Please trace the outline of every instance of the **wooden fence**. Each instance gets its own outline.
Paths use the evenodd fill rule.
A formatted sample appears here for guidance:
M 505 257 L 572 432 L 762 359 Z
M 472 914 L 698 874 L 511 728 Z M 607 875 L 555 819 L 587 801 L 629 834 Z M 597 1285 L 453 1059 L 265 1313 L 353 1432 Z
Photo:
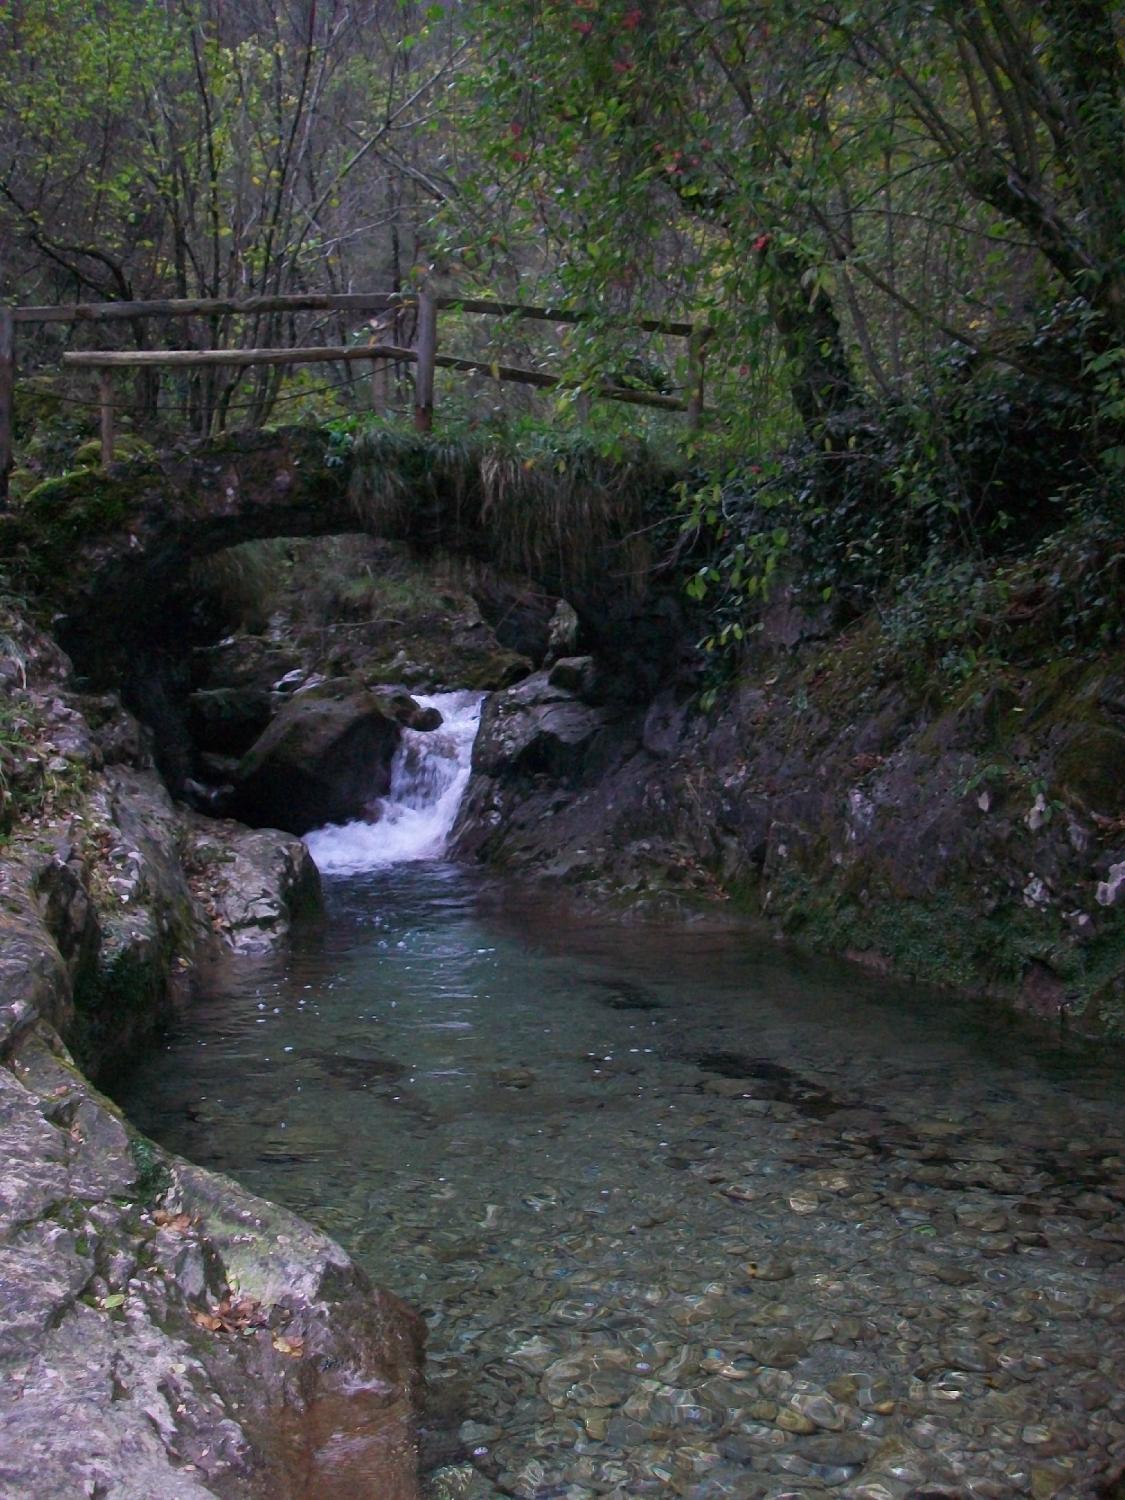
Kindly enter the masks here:
M 167 368 L 369 362 L 378 369 L 387 362 L 414 364 L 414 424 L 419 431 L 430 431 L 433 418 L 435 369 L 439 367 L 547 388 L 568 384 L 565 379 L 548 373 L 438 352 L 438 323 L 441 310 L 573 325 L 593 321 L 592 315 L 567 309 L 435 295 L 424 290 L 415 296 L 390 293 L 286 295 L 239 300 L 189 299 L 0 308 L 0 500 L 6 499 L 12 456 L 12 410 L 16 362 L 15 334 L 20 325 L 103 322 L 207 316 L 250 316 L 273 312 L 332 311 L 366 314 L 416 307 L 416 330 L 412 348 L 382 342 L 362 345 L 241 349 L 86 351 L 63 354 L 65 366 L 98 370 L 102 463 L 112 462 L 115 441 L 113 371 L 150 367 Z M 710 330 L 702 325 L 658 319 L 643 319 L 626 322 L 626 328 L 685 339 L 688 345 L 687 399 L 653 390 L 629 388 L 606 378 L 590 394 L 599 398 L 686 413 L 690 428 L 698 428 L 704 411 L 704 352 Z

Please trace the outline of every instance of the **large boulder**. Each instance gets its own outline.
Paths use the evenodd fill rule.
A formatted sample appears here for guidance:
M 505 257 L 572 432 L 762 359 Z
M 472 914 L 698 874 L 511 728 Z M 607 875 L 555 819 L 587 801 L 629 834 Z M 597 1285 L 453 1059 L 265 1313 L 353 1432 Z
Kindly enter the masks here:
M 391 762 L 402 732 L 400 723 L 377 696 L 349 684 L 336 690 L 297 694 L 280 711 L 238 766 L 233 812 L 242 821 L 258 827 L 276 827 L 299 835 L 324 824 L 354 819 L 389 789 Z
M 390 1500 L 417 1500 L 414 1409 L 423 1334 L 420 1318 L 371 1283 L 339 1246 L 288 1212 L 256 1198 L 234 1183 L 168 1155 L 132 1130 L 112 1104 L 89 1086 L 48 1027 L 0 1025 L 0 1143 L 7 1166 L 0 1202 L 0 1493 L 12 1500 L 69 1500 L 76 1496 L 173 1497 L 177 1500 L 297 1500 L 337 1485 Z
M 293 920 L 320 909 L 319 875 L 311 856 L 302 841 L 272 829 L 250 830 L 237 823 L 184 812 L 182 837 L 189 887 L 223 946 L 241 954 L 258 954 L 272 951 L 287 937 Z
M 554 677 L 540 671 L 503 693 L 494 694 L 486 703 L 473 753 L 474 775 L 525 779 L 542 775 L 571 784 L 581 780 L 598 767 L 598 749 L 605 739 L 604 731 L 621 718 L 618 710 L 584 704 L 566 688 L 554 685 Z
M 459 855 L 493 862 L 536 865 L 546 873 L 575 878 L 575 866 L 603 858 L 603 844 L 595 822 L 569 828 L 567 840 L 560 840 L 555 815 L 560 806 L 588 805 L 604 820 L 600 791 L 608 776 L 636 749 L 635 715 L 615 705 L 590 705 L 553 681 L 554 673 L 539 672 L 486 701 L 473 751 L 471 778 L 454 828 L 453 846 Z M 577 671 L 581 677 L 593 672 L 593 666 Z

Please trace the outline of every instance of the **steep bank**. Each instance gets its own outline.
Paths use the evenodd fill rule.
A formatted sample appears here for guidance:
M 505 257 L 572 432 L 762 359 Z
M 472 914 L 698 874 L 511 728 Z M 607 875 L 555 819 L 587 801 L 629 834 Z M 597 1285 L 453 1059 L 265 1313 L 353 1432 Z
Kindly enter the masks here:
M 1113 646 L 1073 651 L 1042 627 L 1042 613 L 1073 607 L 1075 590 L 1038 588 L 1034 575 L 1010 604 L 1012 638 L 1004 652 L 943 666 L 872 613 L 840 633 L 783 597 L 709 712 L 700 708 L 698 679 L 669 684 L 643 710 L 613 705 L 599 695 L 597 663 L 566 663 L 494 697 L 486 708 L 456 842 L 464 855 L 605 891 L 723 896 L 766 921 L 778 935 L 901 976 L 987 993 L 1045 1018 L 1100 1033 L 1125 1030 L 1125 653 Z M 1074 558 L 1075 579 L 1113 590 L 1120 547 L 1111 556 Z
M 258 952 L 283 938 L 292 915 L 316 901 L 316 874 L 301 843 L 284 835 L 202 820 L 174 805 L 152 767 L 147 735 L 113 696 L 76 694 L 65 656 L 7 605 L 0 635 L 4 847 L 0 859 L 0 1147 L 8 1164 L 0 1206 L 0 1367 L 3 1371 L 1 1489 L 11 1496 L 129 1495 L 287 1497 L 343 1493 L 376 1475 L 381 1494 L 405 1500 L 416 1493 L 413 1404 L 421 1348 L 420 1322 L 391 1296 L 374 1288 L 337 1245 L 284 1211 L 153 1146 L 78 1072 L 68 1047 L 94 1076 L 110 1075 L 186 994 L 189 966 L 217 945 Z

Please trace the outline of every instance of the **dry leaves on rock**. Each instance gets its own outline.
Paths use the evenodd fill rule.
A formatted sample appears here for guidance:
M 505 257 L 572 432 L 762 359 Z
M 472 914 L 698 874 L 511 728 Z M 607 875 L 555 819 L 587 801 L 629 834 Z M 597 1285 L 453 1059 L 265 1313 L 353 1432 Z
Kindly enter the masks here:
M 153 1215 L 154 1221 L 158 1227 L 174 1233 L 183 1234 L 187 1233 L 195 1222 L 191 1216 L 185 1212 L 173 1213 L 168 1210 L 157 1210 Z
M 229 1293 L 210 1311 L 196 1310 L 191 1313 L 192 1320 L 200 1327 L 210 1332 L 245 1333 L 255 1328 L 265 1326 L 267 1319 L 267 1312 L 258 1299 L 246 1297 L 235 1299 Z

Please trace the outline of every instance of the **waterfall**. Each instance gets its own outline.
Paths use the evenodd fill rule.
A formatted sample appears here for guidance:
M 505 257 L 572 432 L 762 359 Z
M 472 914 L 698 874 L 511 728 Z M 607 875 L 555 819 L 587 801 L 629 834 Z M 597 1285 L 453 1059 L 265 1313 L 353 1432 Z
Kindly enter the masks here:
M 376 820 L 333 825 L 311 832 L 304 839 L 320 871 L 325 874 L 353 874 L 403 862 L 439 858 L 444 851 L 469 776 L 471 753 L 479 722 L 483 693 L 464 691 L 416 697 L 422 707 L 436 707 L 444 719 L 441 728 L 424 733 L 405 728 L 392 765 L 390 791 L 378 802 Z

